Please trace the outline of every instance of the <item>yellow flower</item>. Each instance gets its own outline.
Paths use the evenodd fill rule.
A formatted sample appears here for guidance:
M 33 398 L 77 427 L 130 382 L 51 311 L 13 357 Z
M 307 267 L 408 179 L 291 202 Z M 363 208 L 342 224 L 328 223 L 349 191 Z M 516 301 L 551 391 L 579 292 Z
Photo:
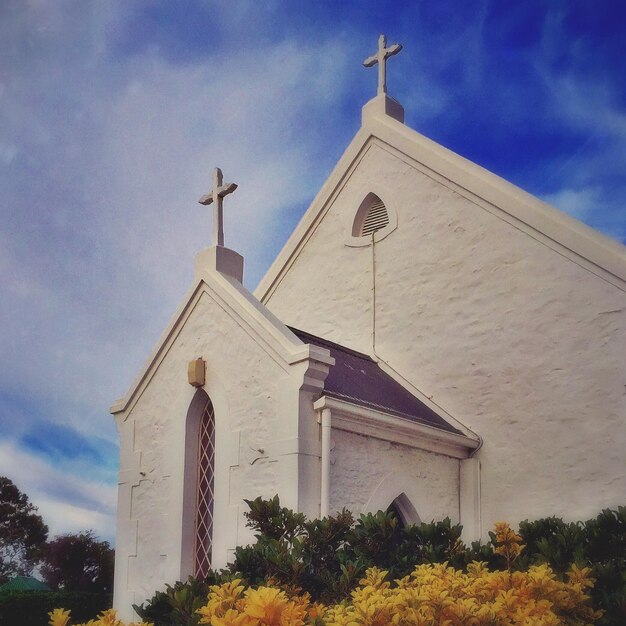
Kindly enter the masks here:
M 364 587 L 369 586 L 377 589 L 381 588 L 385 588 L 389 587 L 389 583 L 385 582 L 386 577 L 388 572 L 375 567 L 371 567 L 366 570 L 365 575 L 358 583 Z
M 221 584 L 223 585 L 214 585 L 210 587 L 211 592 L 221 599 L 234 601 L 241 596 L 244 589 L 244 586 L 240 584 L 242 579 L 232 579 L 234 580 Z
M 260 621 L 258 625 L 269 626 L 303 626 L 306 613 L 306 608 L 288 599 L 285 593 L 279 589 L 267 587 L 260 587 L 256 590 L 250 588 L 246 593 L 246 601 L 244 609 L 245 614 Z
M 121 621 L 117 619 L 117 615 L 115 609 L 108 609 L 100 614 L 98 617 L 100 622 L 100 626 L 124 626 Z
M 576 584 L 580 585 L 581 589 L 589 588 L 593 587 L 595 580 L 589 576 L 592 570 L 588 567 L 580 568 L 574 564 L 573 564 L 567 574 L 570 584 Z
M 213 616 L 210 622 L 199 622 L 202 623 L 209 623 L 213 626 L 255 626 L 259 623 L 250 616 L 233 609 L 228 609 L 222 617 L 217 616 Z
M 50 618 L 49 622 L 49 626 L 65 626 L 68 624 L 70 617 L 70 611 L 58 608 L 48 613 Z
M 314 620 L 323 617 L 326 612 L 326 607 L 322 603 L 316 602 L 311 604 L 307 612 L 309 619 Z
M 235 579 L 221 585 L 215 585 L 211 586 L 207 604 L 196 611 L 201 615 L 200 624 L 212 624 L 212 617 L 224 617 L 227 611 L 237 608 L 243 594 L 244 586 L 240 584 L 242 579 Z
M 495 522 L 495 541 L 496 545 L 494 552 L 503 556 L 506 558 L 508 572 L 510 572 L 512 563 L 521 553 L 524 547 L 522 544 L 522 538 L 511 529 L 508 523 L 504 522 Z

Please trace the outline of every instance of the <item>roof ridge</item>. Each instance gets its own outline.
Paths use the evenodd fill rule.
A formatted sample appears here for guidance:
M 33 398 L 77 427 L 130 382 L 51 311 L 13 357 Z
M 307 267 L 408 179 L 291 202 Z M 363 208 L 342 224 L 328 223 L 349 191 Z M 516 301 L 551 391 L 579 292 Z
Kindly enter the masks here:
M 290 330 L 300 338 L 300 335 L 306 336 L 332 347 L 361 358 L 371 361 L 373 364 L 377 361 L 367 354 L 345 346 L 336 342 L 318 336 L 306 331 L 287 325 Z

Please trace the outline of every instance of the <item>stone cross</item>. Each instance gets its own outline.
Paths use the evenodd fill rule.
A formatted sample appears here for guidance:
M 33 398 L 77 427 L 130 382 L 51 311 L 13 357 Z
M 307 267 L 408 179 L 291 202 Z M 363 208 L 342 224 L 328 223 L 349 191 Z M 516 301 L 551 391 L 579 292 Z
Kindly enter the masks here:
M 400 52 L 402 48 L 402 44 L 394 44 L 387 48 L 385 35 L 381 34 L 378 41 L 378 49 L 377 53 L 367 58 L 362 64 L 366 67 L 370 67 L 378 63 L 378 87 L 377 94 L 379 95 L 387 93 L 386 77 L 386 64 L 387 58 L 392 56 Z
M 233 183 L 229 183 L 223 184 L 223 175 L 221 169 L 216 167 L 213 173 L 213 187 L 211 191 L 200 198 L 199 203 L 205 205 L 214 204 L 214 218 L 213 241 L 213 246 L 224 246 L 223 211 L 223 198 L 237 189 L 237 184 Z

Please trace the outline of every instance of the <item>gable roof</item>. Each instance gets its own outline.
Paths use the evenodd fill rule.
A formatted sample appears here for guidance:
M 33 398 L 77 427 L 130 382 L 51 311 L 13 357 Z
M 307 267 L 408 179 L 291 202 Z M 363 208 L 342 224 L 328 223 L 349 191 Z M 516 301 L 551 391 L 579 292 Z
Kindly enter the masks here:
M 598 232 L 491 172 L 427 138 L 386 113 L 384 106 L 370 106 L 385 96 L 378 96 L 363 107 L 363 121 L 361 127 L 305 213 L 300 222 L 253 293 L 262 302 L 267 302 L 276 288 L 355 169 L 372 143 L 376 143 L 416 169 L 458 193 L 581 266 L 621 289 L 626 291 L 626 248 L 618 242 Z
M 125 413 L 131 407 L 143 391 L 174 341 L 203 293 L 208 293 L 220 306 L 226 312 L 238 320 L 247 333 L 251 334 L 266 351 L 288 366 L 309 359 L 328 364 L 333 364 L 326 350 L 320 350 L 315 344 L 305 345 L 273 314 L 262 304 L 236 279 L 210 267 L 201 266 L 196 268 L 195 282 L 162 334 L 147 361 L 125 395 L 114 403 L 109 410 L 113 414 Z M 197 255 L 197 259 L 203 260 L 202 252 Z
M 288 327 L 304 343 L 311 344 L 327 349 L 335 360 L 335 365 L 331 367 L 324 384 L 322 395 L 345 400 L 363 406 L 401 417 L 448 432 L 463 435 L 461 431 L 453 427 L 432 409 L 422 402 L 403 386 L 384 371 L 379 366 L 370 356 L 295 328 Z

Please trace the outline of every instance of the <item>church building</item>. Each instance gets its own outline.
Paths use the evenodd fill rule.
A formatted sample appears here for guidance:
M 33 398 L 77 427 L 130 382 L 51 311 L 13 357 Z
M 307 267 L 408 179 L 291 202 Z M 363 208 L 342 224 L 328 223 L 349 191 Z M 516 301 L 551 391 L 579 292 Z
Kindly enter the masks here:
M 214 209 L 214 245 L 197 254 L 193 284 L 128 393 L 111 407 L 121 438 L 114 603 L 122 618 L 132 618 L 132 607 L 169 583 L 227 565 L 235 547 L 254 540 L 245 524 L 246 499 L 279 495 L 281 504 L 315 518 L 346 508 L 356 514 L 393 507 L 405 524 L 449 518 L 463 525 L 466 540 L 485 539 L 493 523 L 558 515 L 570 520 L 590 518 L 604 508 L 626 503 L 626 248 L 404 125 L 403 107 L 386 94 L 386 60 L 401 49 L 380 38 L 378 52 L 364 62 L 378 69 L 378 95 L 363 107 L 361 127 L 254 293 L 242 287 L 243 258 L 224 246 L 222 210 L 236 184 L 223 182 L 221 170 L 215 169 L 212 191 L 200 200 Z

